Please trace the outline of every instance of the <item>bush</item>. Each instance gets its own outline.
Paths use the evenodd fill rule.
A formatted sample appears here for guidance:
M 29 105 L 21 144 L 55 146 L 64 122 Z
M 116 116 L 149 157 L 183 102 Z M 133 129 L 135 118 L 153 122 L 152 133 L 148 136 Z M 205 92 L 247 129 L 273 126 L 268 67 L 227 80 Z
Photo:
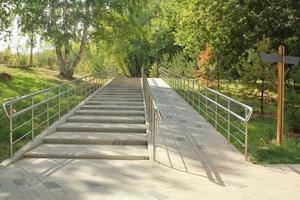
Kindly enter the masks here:
M 294 91 L 291 91 L 286 94 L 286 121 L 288 130 L 300 134 L 300 104 L 299 100 L 300 98 L 300 94 L 299 94 Z
M 38 67 L 45 68 L 53 70 L 57 69 L 56 55 L 55 54 L 52 50 L 44 50 L 46 51 L 39 52 L 34 55 L 34 59 L 33 60 L 34 64 Z

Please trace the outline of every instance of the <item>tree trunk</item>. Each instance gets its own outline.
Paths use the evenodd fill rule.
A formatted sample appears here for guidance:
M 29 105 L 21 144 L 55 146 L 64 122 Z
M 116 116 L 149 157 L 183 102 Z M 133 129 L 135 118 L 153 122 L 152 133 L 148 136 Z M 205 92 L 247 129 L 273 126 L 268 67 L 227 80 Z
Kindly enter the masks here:
M 34 42 L 34 38 L 33 33 L 30 39 L 30 54 L 29 63 L 29 67 L 32 67 L 33 65 L 33 56 Z

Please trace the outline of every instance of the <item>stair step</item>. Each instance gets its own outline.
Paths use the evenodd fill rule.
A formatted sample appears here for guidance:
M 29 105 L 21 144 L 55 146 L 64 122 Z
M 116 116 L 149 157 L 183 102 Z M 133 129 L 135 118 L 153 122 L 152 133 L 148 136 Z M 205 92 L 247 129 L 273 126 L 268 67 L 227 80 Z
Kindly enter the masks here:
M 141 92 L 137 91 L 136 92 L 132 91 L 131 92 L 129 91 L 108 91 L 102 90 L 97 93 L 95 94 L 100 95 L 139 95 L 143 94 L 142 90 Z
M 82 105 L 80 108 L 80 110 L 144 110 L 144 106 L 110 106 L 106 105 L 104 106 L 98 105 Z
M 78 115 L 95 116 L 145 116 L 145 115 L 144 111 L 140 111 L 122 110 L 116 110 L 112 111 L 100 110 L 78 110 L 80 111 L 75 111 L 75 114 Z
M 23 157 L 30 158 L 52 158 L 75 159 L 103 159 L 126 160 L 147 160 L 149 159 L 147 146 L 140 145 L 136 146 L 130 145 L 131 146 L 121 145 L 77 145 L 55 144 L 43 144 L 26 153 Z
M 112 88 L 106 87 L 108 88 L 104 88 L 100 91 L 103 92 L 107 92 L 122 93 L 142 93 L 142 89 L 134 89 L 118 88 Z
M 88 101 L 84 104 L 87 105 L 113 105 L 117 106 L 121 105 L 126 106 L 144 106 L 144 103 L 142 102 L 116 102 L 100 101 L 90 101 L 92 100 Z
M 124 116 L 85 116 L 76 115 L 69 117 L 67 120 L 67 122 L 71 122 L 88 123 L 122 123 L 139 124 L 145 124 L 145 118 L 141 116 L 130 116 L 132 117 Z
M 93 97 L 89 100 L 93 100 L 98 101 L 96 100 L 105 101 L 116 101 L 131 102 L 143 102 L 143 98 L 107 98 L 97 97 Z
M 120 98 L 125 99 L 123 98 L 127 99 L 131 99 L 134 98 L 139 99 L 143 99 L 143 96 L 141 95 L 104 95 L 96 94 L 92 97 L 101 98 Z
M 43 143 L 52 144 L 88 144 L 109 145 L 147 145 L 147 141 L 146 134 L 144 133 L 111 133 L 91 132 L 56 132 L 43 138 Z
M 56 127 L 56 131 L 59 132 L 108 132 L 115 132 L 134 133 L 145 133 L 146 131 L 146 125 L 142 124 L 113 124 L 105 123 L 101 124 L 97 123 L 71 123 L 69 122 Z
M 140 95 L 144 93 L 141 92 L 133 92 L 117 91 L 118 92 L 111 91 L 107 91 L 101 90 L 97 93 L 95 94 L 98 95 Z

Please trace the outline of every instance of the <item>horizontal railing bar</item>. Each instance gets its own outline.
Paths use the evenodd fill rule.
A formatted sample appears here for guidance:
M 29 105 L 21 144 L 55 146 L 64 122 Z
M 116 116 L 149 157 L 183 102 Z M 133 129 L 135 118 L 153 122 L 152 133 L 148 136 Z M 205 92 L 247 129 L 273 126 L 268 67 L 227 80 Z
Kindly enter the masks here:
M 17 143 L 18 142 L 31 133 L 32 133 L 32 130 L 29 131 L 25 134 L 16 140 L 15 139 L 12 143 L 13 145 Z
M 34 130 L 40 127 L 41 125 L 46 123 L 48 121 L 46 120 L 42 122 L 36 126 L 35 126 L 33 130 Z
M 32 121 L 32 119 L 29 120 L 23 123 L 17 127 L 11 130 L 14 131 L 20 128 L 26 124 Z

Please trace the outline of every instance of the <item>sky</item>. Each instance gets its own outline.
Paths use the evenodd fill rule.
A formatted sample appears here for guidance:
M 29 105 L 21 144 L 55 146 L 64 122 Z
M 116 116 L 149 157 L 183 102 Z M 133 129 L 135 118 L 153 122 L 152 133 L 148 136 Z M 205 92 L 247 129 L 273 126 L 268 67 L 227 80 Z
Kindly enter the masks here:
M 28 37 L 25 37 L 20 34 L 20 31 L 18 27 L 17 20 L 14 20 L 11 30 L 11 37 L 9 41 L 8 37 L 6 41 L 5 40 L 5 34 L 4 32 L 0 33 L 0 51 L 1 51 L 5 50 L 9 45 L 11 49 L 14 53 L 20 52 L 18 53 L 28 53 L 30 50 L 29 46 L 26 44 L 28 39 Z M 47 49 L 49 49 L 49 45 L 47 45 L 39 39 L 41 38 L 39 36 L 37 40 L 37 45 L 34 50 L 34 52 L 41 51 Z

